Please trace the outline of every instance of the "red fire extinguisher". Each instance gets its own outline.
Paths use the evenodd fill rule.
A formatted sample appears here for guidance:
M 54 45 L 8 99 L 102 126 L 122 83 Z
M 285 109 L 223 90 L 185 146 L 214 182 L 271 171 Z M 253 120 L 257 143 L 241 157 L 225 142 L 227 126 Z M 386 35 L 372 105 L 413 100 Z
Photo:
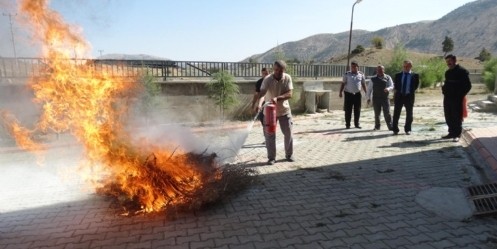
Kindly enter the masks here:
M 270 104 L 266 104 L 264 111 L 264 122 L 267 134 L 274 134 L 276 131 L 277 122 L 276 119 L 276 105 L 272 103 L 268 103 Z

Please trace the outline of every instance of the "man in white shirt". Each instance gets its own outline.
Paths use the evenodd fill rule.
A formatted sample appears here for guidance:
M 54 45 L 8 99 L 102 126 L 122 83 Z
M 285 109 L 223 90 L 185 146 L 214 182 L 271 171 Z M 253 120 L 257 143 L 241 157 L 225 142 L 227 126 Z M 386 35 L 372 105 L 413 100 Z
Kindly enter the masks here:
M 387 124 L 388 130 L 392 130 L 392 118 L 390 114 L 389 92 L 393 90 L 394 87 L 392 78 L 388 75 L 384 73 L 384 66 L 380 65 L 376 68 L 377 76 L 372 77 L 367 90 L 367 105 L 371 104 L 371 98 L 374 111 L 375 125 L 374 130 L 380 130 L 380 114 L 382 110 L 386 124 Z

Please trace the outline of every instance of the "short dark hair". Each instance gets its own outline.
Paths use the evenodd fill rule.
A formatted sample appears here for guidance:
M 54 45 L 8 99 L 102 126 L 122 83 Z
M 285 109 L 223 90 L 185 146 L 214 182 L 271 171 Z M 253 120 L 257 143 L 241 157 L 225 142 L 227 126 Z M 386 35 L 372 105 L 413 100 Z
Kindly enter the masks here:
M 353 61 L 349 64 L 359 66 L 358 62 L 357 61 Z
M 445 59 L 451 59 L 455 61 L 457 59 L 455 55 L 451 54 L 450 54 L 446 56 L 445 55 Z
M 263 72 L 267 71 L 267 68 L 265 67 L 264 66 L 261 70 L 261 72 Z
M 275 65 L 283 69 L 286 69 L 287 65 L 283 60 L 278 60 L 274 62 L 274 66 Z

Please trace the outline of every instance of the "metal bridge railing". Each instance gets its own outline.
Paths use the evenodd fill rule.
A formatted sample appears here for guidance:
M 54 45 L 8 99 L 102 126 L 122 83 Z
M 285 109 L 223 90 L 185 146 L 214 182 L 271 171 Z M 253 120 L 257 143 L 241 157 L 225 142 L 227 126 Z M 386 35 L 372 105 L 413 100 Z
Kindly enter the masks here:
M 135 77 L 147 73 L 155 77 L 166 79 L 185 78 L 210 78 L 213 74 L 222 70 L 227 71 L 235 77 L 248 78 L 256 78 L 260 77 L 261 69 L 265 67 L 271 70 L 272 63 L 218 62 L 182 61 L 158 60 L 125 60 L 103 59 L 69 59 L 66 61 L 75 67 L 84 67 L 91 72 L 103 73 L 117 77 Z M 18 78 L 41 77 L 45 76 L 51 73 L 50 65 L 47 58 L 0 58 L 0 78 Z M 292 76 L 302 78 L 322 78 L 341 77 L 345 73 L 346 65 L 320 64 L 289 64 L 287 70 Z M 367 75 L 371 75 L 375 72 L 375 67 L 367 67 L 361 66 L 360 69 Z

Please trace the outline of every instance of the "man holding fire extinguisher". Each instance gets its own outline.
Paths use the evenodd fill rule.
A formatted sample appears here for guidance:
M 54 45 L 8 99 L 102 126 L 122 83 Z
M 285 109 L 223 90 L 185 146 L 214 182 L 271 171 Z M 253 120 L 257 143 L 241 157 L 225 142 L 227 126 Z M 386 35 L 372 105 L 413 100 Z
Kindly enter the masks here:
M 273 73 L 268 76 L 263 80 L 260 91 L 254 101 L 257 101 L 257 105 L 253 101 L 252 105 L 256 106 L 256 111 L 259 111 L 263 106 L 261 100 L 264 96 L 266 104 L 264 104 L 264 131 L 268 160 L 268 165 L 273 165 L 276 161 L 276 126 L 278 121 L 284 137 L 284 143 L 286 160 L 290 162 L 294 161 L 293 153 L 292 120 L 290 105 L 288 100 L 292 97 L 293 84 L 291 76 L 285 72 L 286 68 L 286 63 L 280 59 L 273 64 Z

